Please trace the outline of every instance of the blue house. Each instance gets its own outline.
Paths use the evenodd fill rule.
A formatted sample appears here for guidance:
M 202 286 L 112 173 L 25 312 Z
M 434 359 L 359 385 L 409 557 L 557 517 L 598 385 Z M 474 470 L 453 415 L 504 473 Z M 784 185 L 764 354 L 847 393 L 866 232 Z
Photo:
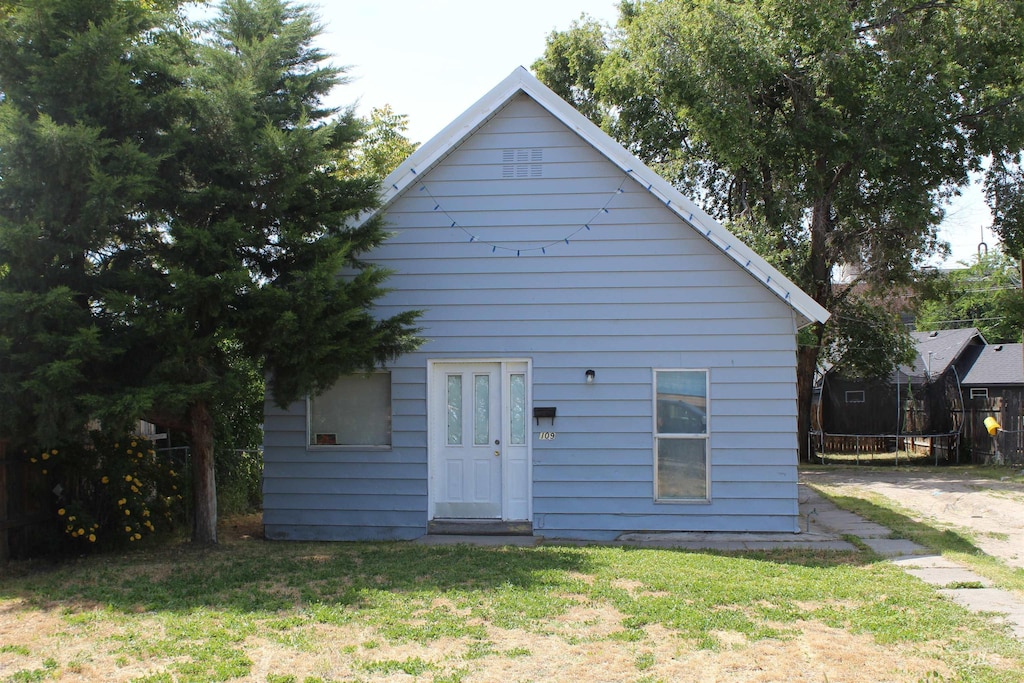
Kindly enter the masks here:
M 801 326 L 828 318 L 826 311 L 701 210 L 521 67 L 415 153 L 384 181 L 383 209 L 394 234 L 370 259 L 391 269 L 390 293 L 379 302 L 379 315 L 422 308 L 423 347 L 370 375 L 344 377 L 331 390 L 282 410 L 268 402 L 265 417 L 264 524 L 268 539 L 413 539 L 434 530 L 513 530 L 545 537 L 608 540 L 633 531 L 798 531 L 796 333 Z

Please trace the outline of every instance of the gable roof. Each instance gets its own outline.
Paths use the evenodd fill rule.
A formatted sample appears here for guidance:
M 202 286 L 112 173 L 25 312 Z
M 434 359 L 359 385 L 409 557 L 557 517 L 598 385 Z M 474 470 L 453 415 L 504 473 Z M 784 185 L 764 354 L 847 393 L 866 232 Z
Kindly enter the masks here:
M 1024 385 L 1024 345 L 1017 343 L 1011 344 L 1003 344 L 979 346 L 974 353 L 973 361 L 961 379 L 962 385 Z
M 526 94 L 620 169 L 723 253 L 794 310 L 800 318 L 801 326 L 814 322 L 825 322 L 831 314 L 731 233 L 584 116 L 520 66 L 478 101 L 415 152 L 383 181 L 381 208 L 362 217 L 362 221 L 383 210 L 422 175 L 428 172 L 520 93 Z
M 959 360 L 967 347 L 973 344 L 986 344 L 985 340 L 977 328 L 958 329 L 931 331 L 915 331 L 910 333 L 914 341 L 917 353 L 913 366 L 901 365 L 897 372 L 901 379 L 924 379 L 939 376 L 946 372 L 952 364 Z

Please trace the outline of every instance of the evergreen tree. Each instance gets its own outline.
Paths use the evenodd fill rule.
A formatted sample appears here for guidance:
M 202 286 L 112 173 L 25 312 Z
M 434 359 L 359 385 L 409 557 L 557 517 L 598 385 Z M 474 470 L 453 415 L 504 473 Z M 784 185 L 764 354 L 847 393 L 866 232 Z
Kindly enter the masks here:
M 20 4 L 3 27 L 0 77 L 4 98 L 0 112 L 0 297 L 0 362 L 4 395 L 18 407 L 7 414 L 6 426 L 16 431 L 31 417 L 36 435 L 82 429 L 89 419 L 146 419 L 188 435 L 192 452 L 194 542 L 216 543 L 215 437 L 218 411 L 251 388 L 254 368 L 269 378 L 268 389 L 281 405 L 331 386 L 341 374 L 370 368 L 415 347 L 414 313 L 378 320 L 370 310 L 388 274 L 360 258 L 385 238 L 379 218 L 353 228 L 355 217 L 377 205 L 377 180 L 341 174 L 361 129 L 351 114 L 323 107 L 322 98 L 342 80 L 342 71 L 323 65 L 326 55 L 311 44 L 319 28 L 308 10 L 280 0 L 226 0 L 210 24 L 182 32 L 158 4 L 115 0 L 36 0 Z

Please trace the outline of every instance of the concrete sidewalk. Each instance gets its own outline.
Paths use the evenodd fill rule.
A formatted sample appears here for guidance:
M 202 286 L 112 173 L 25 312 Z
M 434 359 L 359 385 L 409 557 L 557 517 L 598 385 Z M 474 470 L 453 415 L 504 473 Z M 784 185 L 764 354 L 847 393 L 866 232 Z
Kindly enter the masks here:
M 963 567 L 908 540 L 891 538 L 891 530 L 838 507 L 806 485 L 799 486 L 800 533 L 716 533 L 706 532 L 638 533 L 622 534 L 615 544 L 642 547 L 735 551 L 792 548 L 843 551 L 854 551 L 858 548 L 846 539 L 853 537 L 909 573 L 938 588 L 941 593 L 973 612 L 998 613 L 1016 636 L 1024 640 L 1024 602 L 1013 593 L 992 587 L 988 580 Z M 535 546 L 549 541 L 538 536 L 434 536 L 424 536 L 417 542 L 429 545 L 447 545 L 451 544 Z M 551 539 L 551 543 L 564 543 L 558 539 Z

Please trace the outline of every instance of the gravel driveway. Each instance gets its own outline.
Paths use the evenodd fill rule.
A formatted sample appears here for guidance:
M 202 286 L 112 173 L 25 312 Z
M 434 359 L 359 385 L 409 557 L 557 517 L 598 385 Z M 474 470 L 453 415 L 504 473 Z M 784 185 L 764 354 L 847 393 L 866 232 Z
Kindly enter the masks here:
M 843 468 L 834 470 L 810 470 L 801 472 L 802 483 L 825 486 L 831 494 L 848 495 L 854 491 L 865 491 L 881 495 L 912 511 L 918 520 L 931 522 L 934 526 L 969 530 L 975 545 L 988 554 L 1002 559 L 1007 565 L 1024 568 L 1024 484 L 976 477 L 974 472 L 945 469 L 911 471 Z

